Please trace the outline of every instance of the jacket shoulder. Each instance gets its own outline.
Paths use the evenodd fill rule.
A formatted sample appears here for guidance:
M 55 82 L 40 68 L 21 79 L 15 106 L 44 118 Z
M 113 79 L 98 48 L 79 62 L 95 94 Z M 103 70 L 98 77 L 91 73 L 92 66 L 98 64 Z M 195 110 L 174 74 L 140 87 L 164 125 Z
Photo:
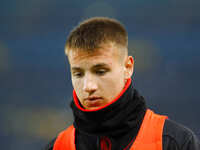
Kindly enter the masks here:
M 163 130 L 163 150 L 200 150 L 200 144 L 199 140 L 193 132 L 188 128 L 176 122 L 169 119 L 166 119 Z

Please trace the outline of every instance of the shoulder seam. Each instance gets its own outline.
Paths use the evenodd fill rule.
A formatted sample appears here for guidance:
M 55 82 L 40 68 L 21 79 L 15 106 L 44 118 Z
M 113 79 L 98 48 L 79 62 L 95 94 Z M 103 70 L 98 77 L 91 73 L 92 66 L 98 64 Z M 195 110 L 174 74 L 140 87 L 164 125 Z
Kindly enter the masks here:
M 168 137 L 175 142 L 178 149 L 179 150 L 181 150 L 179 145 L 175 138 L 168 134 L 164 134 L 166 135 L 163 135 L 163 137 Z
M 188 137 L 182 145 L 181 148 L 183 148 L 183 147 L 187 142 L 191 140 L 192 136 L 191 134 L 190 137 Z

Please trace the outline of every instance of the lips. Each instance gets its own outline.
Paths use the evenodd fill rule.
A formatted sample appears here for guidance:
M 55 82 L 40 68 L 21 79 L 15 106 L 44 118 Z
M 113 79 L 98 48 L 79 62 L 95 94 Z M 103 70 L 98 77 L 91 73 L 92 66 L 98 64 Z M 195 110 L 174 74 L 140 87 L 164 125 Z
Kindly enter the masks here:
M 93 96 L 85 98 L 85 100 L 94 101 L 99 99 L 103 99 L 100 97 L 96 96 Z
M 85 100 L 85 104 L 89 107 L 97 107 L 101 105 L 102 103 L 102 99 L 103 101 L 102 97 L 92 96 L 91 97 L 87 97 Z

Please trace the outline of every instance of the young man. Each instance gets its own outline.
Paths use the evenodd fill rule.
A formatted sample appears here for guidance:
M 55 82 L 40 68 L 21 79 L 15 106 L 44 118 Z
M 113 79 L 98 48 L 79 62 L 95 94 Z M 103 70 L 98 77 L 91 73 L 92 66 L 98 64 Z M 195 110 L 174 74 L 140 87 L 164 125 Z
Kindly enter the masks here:
M 134 68 L 134 61 L 133 57 L 128 55 L 128 37 L 125 29 L 117 20 L 106 18 L 97 17 L 86 20 L 78 25 L 70 34 L 67 40 L 66 45 L 65 52 L 68 57 L 71 69 L 71 76 L 74 89 L 73 94 L 73 101 L 71 102 L 71 106 L 74 116 L 74 123 L 69 127 L 58 135 L 46 148 L 46 150 L 200 150 L 200 143 L 195 135 L 187 128 L 178 124 L 164 116 L 156 114 L 152 110 L 147 109 L 144 98 L 134 89 L 131 79 Z

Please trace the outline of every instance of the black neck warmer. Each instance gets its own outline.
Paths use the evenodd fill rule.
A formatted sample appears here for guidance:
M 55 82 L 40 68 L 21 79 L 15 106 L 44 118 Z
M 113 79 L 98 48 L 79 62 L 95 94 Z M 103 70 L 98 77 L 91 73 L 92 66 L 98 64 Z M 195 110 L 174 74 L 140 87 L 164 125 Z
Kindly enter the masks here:
M 71 106 L 75 120 L 74 118 L 74 127 L 80 131 L 86 134 L 100 136 L 117 136 L 122 135 L 130 131 L 131 130 L 135 130 L 134 134 L 138 134 L 137 133 L 141 124 L 146 111 L 146 105 L 143 97 L 138 94 L 138 93 L 133 87 L 132 82 L 129 87 L 127 89 L 121 96 L 118 100 L 111 104 L 106 107 L 96 111 L 83 111 L 78 108 L 74 101 L 71 102 Z

